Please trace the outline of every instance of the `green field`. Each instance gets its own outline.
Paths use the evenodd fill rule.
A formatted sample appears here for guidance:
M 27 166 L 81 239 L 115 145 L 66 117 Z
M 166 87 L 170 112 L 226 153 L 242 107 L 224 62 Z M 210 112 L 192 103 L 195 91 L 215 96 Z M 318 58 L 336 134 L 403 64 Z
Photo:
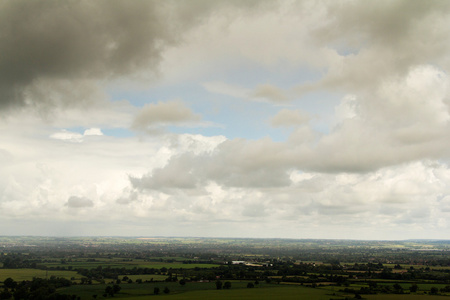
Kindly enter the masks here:
M 332 296 L 325 291 L 320 289 L 307 288 L 303 287 L 274 287 L 272 288 L 265 288 L 230 290 L 194 291 L 176 295 L 168 296 L 169 299 L 179 300 L 198 299 L 215 299 L 219 300 L 224 299 L 240 299 L 244 300 L 246 299 L 271 300 L 273 299 L 282 300 L 301 299 L 328 300 L 332 297 L 338 299 L 336 296 Z
M 320 287 L 323 289 L 327 289 L 331 291 L 338 291 L 347 288 L 358 290 L 363 287 L 369 287 L 369 285 L 365 283 L 361 283 L 355 284 L 351 283 L 348 287 L 340 286 L 324 286 Z M 443 288 L 449 285 L 449 284 L 424 283 L 417 283 L 418 289 L 418 293 L 429 292 L 433 286 L 439 289 Z M 391 283 L 378 283 L 378 286 L 388 286 L 392 287 L 395 283 L 397 283 L 402 287 L 405 292 L 405 293 L 409 293 L 409 289 L 412 285 L 412 283 L 409 283 L 393 282 Z
M 418 289 L 420 291 L 428 291 L 433 287 L 435 287 L 439 289 L 443 288 L 449 285 L 450 284 L 446 284 L 428 283 L 417 283 Z M 405 290 L 407 290 L 413 285 L 410 283 L 403 283 L 399 282 L 398 284 Z M 394 284 L 390 283 L 381 283 L 378 285 L 387 285 L 391 286 Z
M 229 290 L 216 290 L 213 282 L 208 283 L 187 283 L 184 287 L 176 283 L 165 283 L 137 284 L 121 285 L 122 289 L 119 293 L 114 295 L 114 298 L 123 299 L 147 299 L 154 296 L 153 291 L 154 287 L 160 287 L 160 294 L 169 299 L 266 299 L 279 299 L 284 300 L 297 299 L 328 300 L 331 298 L 340 299 L 339 296 L 332 296 L 328 290 L 310 288 L 299 286 L 284 286 L 272 285 L 264 287 L 250 288 L 246 288 L 247 282 L 232 282 L 232 288 Z M 93 295 L 101 296 L 104 292 L 106 285 L 94 285 L 90 286 L 74 286 L 62 289 L 58 292 L 66 294 L 77 294 L 83 300 L 92 299 Z M 166 287 L 170 288 L 170 293 L 166 295 L 162 290 Z
M 74 271 L 69 271 L 49 270 L 47 273 L 45 270 L 31 269 L 0 269 L 0 281 L 3 282 L 6 278 L 11 277 L 16 281 L 31 280 L 35 277 L 44 278 L 48 278 L 51 276 L 60 277 L 68 279 L 75 278 L 76 281 L 84 277 Z
M 171 293 L 182 293 L 187 291 L 204 290 L 216 290 L 215 282 L 188 282 L 183 286 L 176 282 L 151 282 L 149 283 L 144 283 L 140 284 L 136 283 L 126 284 L 119 284 L 122 288 L 121 294 L 145 295 L 149 293 L 153 294 L 153 289 L 158 286 L 161 290 L 167 287 L 170 289 Z M 95 294 L 102 295 L 105 289 L 108 284 L 95 284 L 93 285 L 75 285 L 61 289 L 60 292 L 67 294 L 79 294 L 81 293 L 90 297 Z M 234 281 L 230 280 L 233 289 L 242 289 L 246 288 L 249 281 Z M 279 285 L 273 284 L 267 284 L 263 282 L 258 285 L 258 288 L 268 288 L 279 287 Z
M 437 295 L 412 295 L 406 294 L 402 295 L 386 294 L 380 294 L 376 295 L 364 295 L 364 297 L 368 300 L 439 300 L 448 299 L 448 297 Z

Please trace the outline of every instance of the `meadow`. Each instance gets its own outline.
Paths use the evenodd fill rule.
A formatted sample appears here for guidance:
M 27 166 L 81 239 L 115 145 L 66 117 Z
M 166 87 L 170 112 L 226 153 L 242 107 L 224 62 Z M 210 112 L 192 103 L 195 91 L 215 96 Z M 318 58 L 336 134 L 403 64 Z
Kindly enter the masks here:
M 412 295 L 408 294 L 402 295 L 389 295 L 383 294 L 385 295 L 365 295 L 364 298 L 368 300 L 441 300 L 448 299 L 447 297 L 440 295 L 423 295 L 425 294 L 417 295 Z
M 71 280 L 75 281 L 80 280 L 83 276 L 74 271 L 49 270 L 29 269 L 0 269 L 0 281 L 3 282 L 7 278 L 12 278 L 16 281 L 30 280 L 36 277 L 39 278 L 50 278 L 51 276 L 60 277 Z
M 179 300 L 210 299 L 225 300 L 229 299 L 242 300 L 250 299 L 267 300 L 271 300 L 275 299 L 280 300 L 296 300 L 300 299 L 323 300 L 329 300 L 331 296 L 335 299 L 343 299 L 345 298 L 333 296 L 327 293 L 327 291 L 316 289 L 301 287 L 274 287 L 270 288 L 237 289 L 223 290 L 194 291 L 192 292 L 169 296 L 168 299 Z
M 336 299 L 344 299 L 344 297 L 338 296 L 334 296 L 327 290 L 310 288 L 299 286 L 264 285 L 254 288 L 247 288 L 248 282 L 241 281 L 239 282 L 231 282 L 231 289 L 225 289 L 217 290 L 215 286 L 214 282 L 206 283 L 189 283 L 182 287 L 177 283 L 157 283 L 139 284 L 123 285 L 121 291 L 113 296 L 114 298 L 123 299 L 147 299 L 154 296 L 154 288 L 159 286 L 161 295 L 168 299 L 266 299 L 276 299 L 285 300 L 296 299 L 329 300 L 331 296 Z M 86 287 L 81 286 L 65 288 L 60 291 L 69 294 L 75 294 L 81 297 L 81 300 L 93 299 L 94 295 L 101 296 L 104 292 L 104 285 Z M 170 290 L 170 294 L 164 294 L 163 291 L 166 287 Z

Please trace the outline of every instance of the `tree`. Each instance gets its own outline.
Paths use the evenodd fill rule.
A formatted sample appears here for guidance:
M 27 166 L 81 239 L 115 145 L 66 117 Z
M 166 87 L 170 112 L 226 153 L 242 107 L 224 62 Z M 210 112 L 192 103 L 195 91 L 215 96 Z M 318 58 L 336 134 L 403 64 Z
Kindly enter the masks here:
M 250 282 L 247 284 L 247 288 L 254 288 L 254 284 Z
M 430 292 L 430 294 L 435 294 L 433 295 L 438 294 L 438 288 L 436 287 L 431 287 Z
M 3 283 L 5 287 L 10 288 L 8 289 L 13 289 L 17 286 L 17 282 L 16 282 L 11 278 L 9 277 L 5 279 Z
M 11 292 L 10 292 L 6 289 L 1 292 L 0 293 L 0 299 L 10 299 L 12 296 Z
M 410 292 L 414 292 L 413 293 L 417 292 L 418 288 L 418 285 L 416 284 L 412 284 L 414 285 L 411 285 L 410 289 L 409 287 Z
M 180 281 L 179 279 L 179 284 L 183 286 L 186 284 L 186 280 L 185 279 L 181 279 Z
M 395 292 L 400 292 L 402 290 L 402 286 L 398 283 L 395 283 L 393 286 L 393 288 L 397 291 Z
M 18 300 L 19 299 L 27 299 L 29 295 L 29 293 L 26 287 L 22 286 L 18 288 L 17 288 L 13 294 L 14 299 Z
M 118 293 L 121 289 L 121 287 L 119 285 L 115 284 L 113 286 L 113 291 L 114 293 Z
M 108 285 L 105 289 L 105 294 L 112 296 L 114 295 L 114 291 L 112 287 Z
M 218 290 L 222 289 L 222 285 L 223 285 L 221 281 L 219 280 L 218 279 L 215 283 L 217 291 Z
M 163 291 L 166 295 L 167 294 L 171 292 L 170 291 L 168 287 L 165 287 Z
M 224 289 L 230 289 L 231 287 L 231 282 L 227 281 L 224 283 Z
M 158 295 L 160 291 L 159 287 L 155 287 L 154 290 L 154 294 L 157 295 Z

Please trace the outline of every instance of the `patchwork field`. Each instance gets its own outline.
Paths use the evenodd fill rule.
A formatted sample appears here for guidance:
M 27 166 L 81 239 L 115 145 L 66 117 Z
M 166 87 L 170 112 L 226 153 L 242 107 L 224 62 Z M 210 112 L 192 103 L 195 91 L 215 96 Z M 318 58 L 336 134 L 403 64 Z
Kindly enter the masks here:
M 365 241 L 221 239 L 178 238 L 174 239 L 98 238 L 26 238 L 0 237 L 3 250 L 0 255 L 0 299 L 12 300 L 22 297 L 13 293 L 19 292 L 34 300 L 39 292 L 39 299 L 52 299 L 56 297 L 85 300 L 113 298 L 122 299 L 151 299 L 157 294 L 168 299 L 302 299 L 312 300 L 347 299 L 389 300 L 448 299 L 450 295 L 450 248 L 447 242 L 417 242 L 411 246 L 411 242 Z M 421 246 L 431 247 L 437 251 L 420 251 Z

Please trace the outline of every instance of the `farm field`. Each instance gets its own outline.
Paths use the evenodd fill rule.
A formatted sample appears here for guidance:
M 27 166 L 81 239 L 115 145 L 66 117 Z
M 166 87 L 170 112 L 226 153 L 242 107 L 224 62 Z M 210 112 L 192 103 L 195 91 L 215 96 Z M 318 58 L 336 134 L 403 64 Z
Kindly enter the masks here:
M 433 287 L 435 287 L 439 289 L 443 288 L 449 284 L 430 283 L 419 283 L 417 284 L 419 292 L 420 291 L 428 291 Z M 412 284 L 410 283 L 406 283 L 398 282 L 398 283 L 403 289 L 407 290 Z M 380 283 L 378 284 L 382 286 L 385 285 L 391 285 L 393 284 L 385 283 Z
M 181 287 L 177 284 L 156 283 L 136 285 L 124 285 L 121 291 L 114 295 L 114 298 L 121 299 L 145 299 L 154 296 L 154 288 L 159 287 L 163 296 L 168 299 L 287 299 L 285 300 L 301 298 L 315 300 L 328 300 L 332 295 L 327 290 L 308 288 L 300 286 L 282 286 L 272 285 L 264 287 L 252 288 L 246 288 L 247 282 L 242 282 L 239 284 L 233 281 L 231 290 L 216 290 L 214 283 L 190 283 L 183 287 Z M 60 291 L 69 294 L 75 294 L 81 297 L 81 300 L 92 299 L 94 295 L 102 295 L 106 285 L 97 285 L 99 286 L 81 287 L 69 287 Z M 167 287 L 170 291 L 170 294 L 164 296 L 163 289 Z M 344 298 L 333 295 L 333 297 L 337 299 Z
M 383 294 L 385 295 L 364 295 L 364 298 L 368 300 L 438 300 L 442 300 L 447 299 L 449 298 L 441 295 L 412 295 L 408 294 L 402 295 L 389 295 Z
M 158 282 L 148 282 L 140 284 L 136 283 L 126 284 L 121 284 L 122 289 L 120 294 L 127 293 L 137 294 L 142 293 L 146 294 L 150 291 L 152 295 L 155 287 L 159 287 L 162 291 L 163 288 L 168 287 L 172 293 L 180 293 L 188 291 L 203 290 L 216 290 L 215 282 L 189 282 L 184 285 L 181 285 L 177 282 L 167 282 L 162 281 Z M 91 295 L 104 291 L 106 286 L 111 284 L 93 284 L 91 285 L 74 285 L 61 289 L 66 293 L 70 294 L 74 292 L 78 293 L 81 290 L 85 290 Z M 240 289 L 247 288 L 247 284 L 251 281 L 231 281 L 231 289 Z M 277 288 L 281 286 L 277 284 L 271 284 L 261 283 L 254 289 L 263 288 L 261 289 L 270 288 Z
M 0 281 L 4 281 L 7 278 L 11 278 L 16 281 L 31 280 L 35 277 L 40 278 L 48 278 L 52 276 L 61 277 L 67 279 L 75 278 L 75 280 L 80 280 L 83 276 L 74 271 L 70 271 L 50 270 L 49 271 L 36 269 L 0 269 Z
M 323 290 L 301 287 L 273 287 L 271 288 L 243 289 L 219 290 L 220 291 L 215 290 L 186 292 L 186 293 L 169 296 L 168 299 L 178 300 L 211 299 L 224 300 L 229 299 L 244 300 L 248 299 L 269 300 L 275 299 L 280 300 L 308 299 L 313 300 L 328 300 L 332 297 L 339 300 L 341 297 L 332 296 Z

